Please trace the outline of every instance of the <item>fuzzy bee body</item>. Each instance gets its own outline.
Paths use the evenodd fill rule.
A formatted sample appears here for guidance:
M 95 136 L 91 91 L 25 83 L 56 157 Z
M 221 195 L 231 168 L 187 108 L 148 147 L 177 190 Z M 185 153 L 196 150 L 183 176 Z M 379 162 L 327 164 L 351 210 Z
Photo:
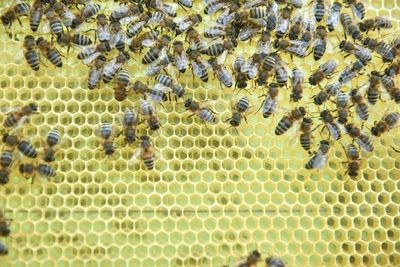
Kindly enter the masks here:
M 54 177 L 56 175 L 56 171 L 51 167 L 45 164 L 39 164 L 37 167 L 37 171 L 40 176 L 47 177 Z
M 13 159 L 13 154 L 11 150 L 4 150 L 0 155 L 0 166 L 3 168 L 7 168 L 11 166 Z
M 288 131 L 294 124 L 297 121 L 301 119 L 305 116 L 306 112 L 305 108 L 303 107 L 298 107 L 300 108 L 296 108 L 282 118 L 278 123 L 275 129 L 275 135 L 281 135 Z
M 27 157 L 32 158 L 36 158 L 38 154 L 36 150 L 31 143 L 25 140 L 22 140 L 18 145 L 18 149 L 21 153 Z
M 327 161 L 328 155 L 330 149 L 330 145 L 328 141 L 326 140 L 322 140 L 321 142 L 320 140 L 320 145 L 317 153 L 313 155 L 311 159 L 306 163 L 305 168 L 308 169 L 321 169 L 325 166 Z

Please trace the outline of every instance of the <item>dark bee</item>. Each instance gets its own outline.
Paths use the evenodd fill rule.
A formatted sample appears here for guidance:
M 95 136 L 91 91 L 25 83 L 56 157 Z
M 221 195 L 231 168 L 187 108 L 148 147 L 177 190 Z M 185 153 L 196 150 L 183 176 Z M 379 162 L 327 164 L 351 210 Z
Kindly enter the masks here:
M 392 28 L 393 26 L 391 22 L 388 18 L 380 16 L 376 16 L 378 17 L 375 17 L 363 20 L 363 21 L 358 23 L 358 26 L 361 32 L 365 32 L 368 33 L 368 31 L 373 30 L 388 29 Z
M 175 31 L 176 35 L 178 35 L 196 26 L 200 23 L 202 22 L 202 16 L 199 14 L 191 14 L 186 16 L 177 18 L 173 20 L 175 23 Z
M 176 2 L 183 7 L 190 8 L 194 7 L 193 6 L 193 1 L 191 0 L 174 0 L 174 2 Z
M 58 37 L 59 36 L 64 32 L 63 25 L 58 15 L 54 9 L 52 8 L 48 8 L 50 9 L 47 9 L 45 14 L 47 21 L 48 19 L 48 24 L 45 25 L 46 30 L 44 31 L 47 31 L 47 28 L 50 27 L 50 29 L 51 33 Z
M 111 48 L 108 42 L 103 42 L 95 46 L 92 46 L 84 48 L 78 55 L 77 58 L 85 61 L 83 62 L 85 63 L 90 63 L 100 55 L 105 54 L 106 54 L 111 51 Z
M 175 17 L 177 16 L 176 9 L 178 7 L 168 3 L 164 3 L 164 1 L 154 0 L 148 0 L 150 1 L 146 1 L 146 6 L 148 9 L 152 9 L 160 11 L 167 14 L 167 15 L 171 17 Z
M 285 264 L 280 258 L 276 257 L 269 257 L 267 258 L 266 258 L 265 262 L 267 266 L 268 267 L 288 267 Z
M 138 118 L 136 114 L 131 109 L 127 108 L 125 108 L 123 119 L 122 121 L 123 129 L 117 136 L 121 135 L 123 132 L 125 141 L 129 144 L 133 143 L 136 139 L 137 138 L 136 133 L 136 127 L 138 123 Z
M 201 52 L 203 50 L 208 46 L 207 44 L 202 38 L 199 32 L 193 28 L 189 28 L 186 32 L 186 39 L 187 39 L 189 43 L 189 47 L 193 50 L 196 50 Z
M 357 89 L 352 89 L 350 92 L 350 98 L 355 107 L 356 114 L 358 115 L 360 119 L 364 121 L 368 120 L 369 116 L 369 112 L 367 103 L 366 103 L 365 99 L 361 94 L 359 90 L 360 89 L 355 88 Z
M 353 140 L 355 140 L 358 145 L 365 151 L 367 152 L 371 152 L 375 149 L 374 148 L 373 144 L 369 136 L 365 133 L 359 128 L 352 123 L 349 123 L 345 125 L 345 128 L 347 132 Z
M 100 82 L 103 69 L 106 64 L 106 57 L 103 55 L 99 55 L 94 61 L 91 67 L 90 68 L 88 80 L 88 87 L 89 89 L 93 89 L 98 86 L 99 82 Z
M 0 236 L 3 237 L 8 237 L 10 235 L 11 231 L 9 227 L 12 220 L 13 219 L 6 218 L 4 214 L 0 210 Z
M 314 152 L 314 154 L 308 162 L 306 163 L 305 168 L 308 169 L 321 169 L 326 165 L 330 148 L 330 144 L 329 141 L 325 140 L 321 140 L 319 145 L 318 152 Z
M 34 1 L 30 10 L 30 27 L 33 32 L 36 32 L 39 27 L 40 23 L 42 19 L 44 8 L 45 1 L 43 0 L 34 0 Z
M 311 85 L 315 85 L 320 84 L 323 80 L 331 75 L 336 70 L 337 66 L 337 62 L 334 60 L 328 60 L 328 61 L 321 65 L 319 67 L 316 71 L 313 72 L 309 78 L 309 82 Z
M 111 156 L 115 151 L 112 135 L 113 133 L 113 129 L 110 123 L 108 122 L 104 122 L 100 125 L 99 132 L 99 137 L 103 139 L 102 140 L 101 144 L 106 156 Z
M 278 51 L 282 50 L 298 57 L 302 58 L 306 56 L 307 56 L 307 51 L 308 43 L 303 41 L 296 40 L 276 39 L 275 38 L 274 44 L 274 48 Z
M 0 169 L 0 184 L 3 185 L 7 184 L 9 181 L 10 170 L 6 169 Z
M 141 53 L 145 43 L 149 42 L 153 42 L 157 39 L 159 32 L 155 30 L 150 30 L 152 31 L 145 32 L 133 38 L 131 43 L 129 47 L 131 51 L 136 53 L 137 52 Z
M 281 38 L 284 36 L 285 36 L 289 29 L 289 26 L 293 9 L 291 6 L 286 6 L 281 10 L 280 17 L 279 16 L 277 23 L 276 21 L 275 34 L 277 38 Z
M 147 120 L 147 124 L 151 131 L 155 131 L 159 129 L 160 128 L 160 124 L 158 116 L 155 109 L 148 101 L 141 99 L 140 100 L 139 112 L 143 117 L 144 115 L 146 122 Z
M 56 13 L 61 20 L 65 27 L 71 27 L 72 25 L 73 20 L 77 17 L 76 16 L 67 6 L 62 3 L 51 0 L 50 6 L 51 4 L 51 9 Z
M 205 5 L 204 12 L 206 15 L 210 15 L 215 13 L 221 9 L 225 7 L 226 7 L 227 4 L 225 0 L 218 0 L 214 1 L 210 1 Z
M 392 46 L 390 44 L 386 43 L 383 41 L 379 41 L 378 39 L 374 39 L 369 37 L 366 37 L 363 42 L 363 45 L 372 50 L 378 53 L 382 58 L 383 62 L 391 62 L 395 59 L 396 53 Z
M 318 26 L 317 27 L 316 33 L 315 35 L 316 39 L 314 43 L 313 50 L 314 59 L 317 61 L 317 60 L 321 59 L 325 52 L 327 43 L 327 32 L 325 27 L 320 25 Z
M 364 19 L 365 13 L 365 9 L 364 5 L 361 1 L 355 0 L 345 0 L 342 2 L 348 6 L 352 6 L 351 7 L 353 11 L 359 19 Z
M 302 98 L 303 90 L 304 76 L 304 72 L 300 69 L 296 67 L 292 70 L 291 84 L 292 82 L 292 91 L 290 95 L 290 100 L 296 102 L 297 102 Z
M 5 150 L 1 152 L 0 157 L 0 166 L 4 169 L 9 168 L 11 165 L 13 161 L 13 155 L 12 150 Z
M 186 109 L 194 113 L 190 115 L 189 118 L 195 115 L 197 115 L 203 122 L 216 123 L 215 112 L 209 108 L 203 107 L 202 107 L 201 103 L 196 101 L 191 98 L 190 98 L 186 100 L 185 101 L 184 105 Z
M 127 62 L 130 58 L 129 54 L 126 52 L 120 52 L 120 53 L 105 65 L 102 71 L 102 78 L 104 83 L 108 83 L 109 82 L 114 78 L 116 74 L 124 64 L 128 63 Z
M 373 70 L 369 76 L 369 80 L 367 90 L 367 99 L 369 104 L 374 105 L 376 104 L 380 96 L 380 88 L 381 82 L 380 73 Z
M 37 51 L 37 47 L 35 38 L 31 35 L 26 35 L 24 39 L 23 47 L 24 49 L 24 56 L 26 60 L 29 65 L 33 70 L 38 71 L 40 67 L 39 55 L 38 55 Z
M 393 63 L 388 67 L 384 70 L 384 74 L 388 76 L 393 76 L 400 75 L 400 60 L 398 61 Z
M 17 135 L 11 135 L 7 133 L 5 133 L 2 137 L 2 142 L 9 148 L 13 150 L 14 149 L 18 146 L 19 142 L 19 139 Z
M 326 24 L 329 31 L 331 32 L 335 30 L 339 22 L 340 17 L 340 13 L 342 5 L 341 3 L 335 1 L 331 6 L 328 12 L 328 15 L 326 19 Z
M 90 18 L 96 15 L 99 11 L 101 7 L 99 4 L 93 2 L 89 2 L 83 7 L 72 21 L 72 23 L 71 28 L 75 29 L 76 28 L 84 22 L 88 20 Z
M 351 80 L 358 74 L 367 66 L 367 62 L 363 60 L 359 59 L 358 59 L 351 64 L 351 65 L 346 67 L 340 74 L 338 80 L 341 84 L 343 84 Z
M 286 115 L 284 115 L 282 119 L 278 122 L 278 124 L 275 129 L 275 135 L 281 135 L 288 131 L 294 124 L 296 122 L 300 120 L 306 115 L 306 111 L 305 108 L 300 106 L 301 107 L 296 108 L 291 111 Z
M 207 69 L 208 63 L 203 59 L 202 58 L 199 52 L 195 50 L 193 50 L 189 48 L 186 52 L 191 63 L 192 70 L 195 75 L 196 76 L 204 82 L 207 82 L 209 77 Z
M 379 137 L 386 132 L 387 132 L 397 126 L 397 125 L 400 120 L 400 113 L 398 112 L 391 112 L 385 115 L 384 115 L 380 121 L 374 123 L 374 125 L 371 129 L 371 134 L 375 136 Z
M 39 37 L 36 42 L 39 49 L 51 63 L 55 66 L 60 68 L 63 64 L 60 52 L 49 43 L 51 42 L 49 42 L 42 37 Z
M 280 87 L 283 87 L 287 85 L 288 75 L 287 68 L 286 70 L 286 65 L 279 55 L 275 53 L 271 54 L 275 57 L 275 62 L 274 71 L 276 79 L 277 82 Z M 263 66 L 265 67 L 265 63 Z
M 128 91 L 127 88 L 130 84 L 131 83 L 130 79 L 130 75 L 128 71 L 124 69 L 120 69 L 116 77 L 116 82 L 114 90 L 114 96 L 117 101 L 121 101 L 125 100 L 128 95 Z
M 149 51 L 145 54 L 142 60 L 142 64 L 149 64 L 155 61 L 159 58 L 162 53 L 162 50 L 165 50 L 171 41 L 171 37 L 168 35 L 163 35 L 156 41 L 155 46 L 151 47 Z
M 233 79 L 231 74 L 225 66 L 219 62 L 218 63 L 218 59 L 214 58 L 210 58 L 209 62 L 216 76 L 220 82 L 221 83 L 225 86 L 230 87 L 233 85 Z
M 349 106 L 349 95 L 342 91 L 339 91 L 337 95 L 336 102 L 337 111 L 338 117 L 338 122 L 341 124 L 346 124 L 350 115 Z
M 112 12 L 110 16 L 110 21 L 112 22 L 116 22 L 128 17 L 132 17 L 137 15 L 143 12 L 144 11 L 142 6 L 136 4 L 131 3 L 127 4 L 123 4 L 119 6 L 115 9 Z
M 319 22 L 324 18 L 325 14 L 325 0 L 314 0 L 314 16 L 317 22 Z
M 8 32 L 8 27 L 9 29 L 12 25 L 12 21 L 17 20 L 22 27 L 22 24 L 19 17 L 26 16 L 29 14 L 31 8 L 29 4 L 26 2 L 22 1 L 8 8 L 7 10 L 1 17 L 2 24 L 6 27 L 6 31 Z M 8 33 L 11 39 L 12 35 L 13 34 L 9 33 Z
M 346 33 L 350 35 L 353 39 L 358 40 L 361 38 L 361 32 L 358 27 L 354 22 L 350 16 L 351 15 L 349 15 L 345 13 L 341 13 L 340 16 L 340 20 L 342 25 L 345 32 L 345 36 L 346 38 Z
M 184 73 L 188 67 L 189 62 L 187 57 L 183 43 L 180 41 L 174 41 L 173 46 L 173 52 L 174 62 L 179 72 Z
M 249 79 L 249 77 L 245 74 L 247 73 L 242 72 L 241 67 L 246 63 L 245 59 L 241 56 L 239 56 L 235 59 L 233 69 L 235 80 L 235 89 L 237 87 L 241 89 L 246 88 L 247 86 L 247 82 Z
M 38 108 L 37 104 L 33 103 L 31 103 L 27 105 L 17 109 L 18 110 L 8 113 L 4 121 L 3 122 L 3 126 L 6 128 L 17 127 L 17 128 L 21 127 L 23 123 L 29 122 L 29 117 L 33 114 L 39 113 L 38 112 Z
M 156 81 L 161 84 L 167 87 L 171 88 L 172 92 L 176 95 L 177 98 L 180 98 L 184 96 L 185 90 L 183 86 L 173 78 L 168 75 L 164 74 L 160 74 L 155 77 L 155 79 Z
M 36 158 L 38 154 L 36 150 L 30 142 L 25 140 L 21 140 L 18 145 L 18 149 L 21 153 L 27 157 L 32 158 Z
M 270 83 L 268 91 L 269 92 L 265 95 L 261 95 L 266 97 L 262 103 L 260 109 L 262 108 L 263 116 L 264 118 L 268 118 L 269 117 L 276 111 L 277 105 L 277 99 L 279 92 L 279 85 L 276 83 Z
M 299 16 L 295 17 L 292 23 L 292 25 L 289 29 L 288 34 L 289 39 L 292 40 L 297 40 L 300 36 L 301 33 L 303 29 L 303 20 L 302 16 Z
M 246 21 L 249 19 L 260 19 L 266 17 L 268 14 L 268 8 L 264 6 L 262 7 L 258 7 L 242 10 L 236 12 L 235 17 L 235 21 L 239 22 Z
M 20 164 L 19 169 L 20 173 L 30 177 L 32 178 L 32 184 L 37 174 L 42 177 L 47 178 L 53 177 L 56 175 L 56 171 L 51 167 L 45 164 L 39 164 L 38 166 L 34 166 L 33 164 L 28 163 L 26 164 Z
M 36 169 L 39 175 L 43 177 L 49 178 L 50 177 L 54 177 L 56 175 L 56 171 L 51 167 L 45 164 L 39 164 Z
M 5 256 L 3 255 L 8 255 L 8 250 L 5 244 L 1 241 L 0 242 L 0 255 Z
M 247 96 L 243 96 L 245 97 L 240 98 L 238 102 L 234 104 L 232 101 L 231 104 L 232 116 L 225 121 L 227 122 L 228 120 L 231 125 L 231 127 L 236 127 L 240 125 L 242 118 L 243 120 L 244 118 L 247 123 L 246 114 L 250 108 L 250 104 L 249 100 Z
M 256 250 L 254 250 L 244 259 L 240 261 L 237 265 L 239 267 L 247 267 L 256 266 L 257 264 L 261 259 L 261 254 Z
M 326 128 L 328 129 L 329 136 L 333 138 L 335 140 L 339 140 L 341 137 L 341 131 L 339 126 L 334 119 L 334 118 L 330 111 L 329 110 L 325 110 L 320 113 L 320 119 L 324 124 L 322 131 Z
M 43 154 L 43 160 L 46 162 L 51 162 L 55 160 L 55 155 L 57 148 L 58 143 L 59 145 L 60 139 L 60 133 L 57 129 L 53 128 L 55 129 L 50 130 L 47 136 L 46 141 L 46 146 L 44 147 Z
M 301 133 L 299 139 L 300 137 L 300 142 L 301 146 L 304 150 L 308 151 L 311 149 L 312 139 L 312 133 L 313 129 L 312 128 L 313 122 L 311 118 L 307 118 L 305 117 L 302 122 L 300 126 L 300 129 Z
M 340 50 L 350 54 L 352 54 L 357 57 L 357 59 L 363 60 L 365 61 L 369 61 L 372 59 L 372 55 L 370 50 L 369 49 L 349 41 L 343 40 L 342 42 L 341 40 L 340 47 L 339 45 Z
M 109 42 L 110 36 L 110 31 L 109 22 L 107 16 L 104 14 L 98 14 L 96 17 L 96 25 L 97 25 L 96 29 L 96 33 L 95 38 L 99 40 L 101 42 Z
M 345 152 L 348 161 L 343 163 L 347 163 L 347 169 L 345 173 L 345 175 L 349 174 L 350 178 L 354 178 L 358 176 L 361 165 L 361 156 L 359 150 L 353 144 L 349 144 L 346 149 L 342 144 L 342 146 Z
M 142 162 L 143 160 L 145 167 L 146 165 L 147 170 L 151 170 L 154 169 L 155 163 L 155 155 L 156 149 L 151 141 L 149 136 L 145 135 L 147 136 L 142 136 L 140 137 L 141 141 L 140 146 L 135 152 L 132 158 L 132 160 L 139 158 Z
M 92 44 L 92 40 L 88 37 L 84 35 L 80 34 L 75 34 L 71 35 L 62 33 L 63 34 L 58 35 L 57 39 L 57 43 L 61 45 L 62 46 L 66 46 L 69 48 L 73 44 L 81 46 L 87 46 Z
M 149 12 L 145 12 L 139 16 L 137 20 L 131 21 L 127 26 L 126 30 L 126 34 L 128 38 L 131 38 L 135 36 L 141 32 L 144 26 L 146 26 L 146 25 L 151 18 L 152 14 Z
M 220 55 L 225 51 L 230 51 L 236 48 L 237 46 L 237 42 L 236 40 L 232 38 L 232 39 L 225 40 L 222 42 L 220 42 L 214 43 L 209 46 L 200 52 L 203 54 L 205 54 L 209 56 L 213 56 L 215 57 Z

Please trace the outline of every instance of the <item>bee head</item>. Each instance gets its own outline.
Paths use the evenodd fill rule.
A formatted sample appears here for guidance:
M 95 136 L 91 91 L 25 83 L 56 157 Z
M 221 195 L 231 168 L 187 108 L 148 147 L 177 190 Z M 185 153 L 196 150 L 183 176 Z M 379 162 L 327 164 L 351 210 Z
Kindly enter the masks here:
M 357 24 L 359 25 L 358 26 L 361 32 L 365 32 L 367 29 L 366 25 L 364 24 L 366 23 L 361 22 Z
M 312 119 L 308 117 L 304 117 L 303 119 L 303 123 L 308 124 L 312 124 L 313 123 Z
M 9 236 L 11 231 L 10 230 L 9 228 L 3 228 L 1 231 L 1 235 L 5 237 L 8 237 Z
M 307 113 L 305 108 L 301 106 L 300 105 L 299 110 L 303 117 L 304 115 L 305 117 L 306 113 Z
M 320 146 L 330 146 L 330 144 L 328 140 L 321 140 L 320 142 Z
M 38 108 L 37 104 L 33 103 L 30 103 L 29 105 L 30 109 L 34 112 L 37 112 Z
M 371 134 L 375 136 L 380 137 L 381 133 L 381 132 L 378 127 L 374 126 L 371 128 Z
M 193 100 L 194 99 L 190 98 L 186 100 L 185 99 L 184 105 L 186 109 L 189 109 L 193 101 Z
M 252 251 L 252 254 L 258 258 L 262 257 L 261 256 L 260 252 L 256 251 L 258 250 L 253 250 L 255 251 Z

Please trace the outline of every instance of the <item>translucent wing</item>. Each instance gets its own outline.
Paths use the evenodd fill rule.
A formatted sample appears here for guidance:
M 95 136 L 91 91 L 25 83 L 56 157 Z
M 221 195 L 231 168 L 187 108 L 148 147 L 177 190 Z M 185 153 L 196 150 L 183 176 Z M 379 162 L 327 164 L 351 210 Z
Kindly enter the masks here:
M 201 78 L 207 70 L 202 66 L 195 61 L 192 61 L 192 65 L 194 74 L 199 78 Z
M 94 53 L 83 60 L 84 64 L 89 64 L 93 62 L 97 57 L 98 56 L 102 53 L 99 52 L 96 52 Z
M 49 33 L 50 33 L 50 25 L 49 20 L 45 20 L 45 21 L 42 28 L 42 32 L 46 34 Z
M 136 164 L 139 159 L 140 156 L 142 152 L 142 149 L 140 148 L 139 148 L 135 149 L 135 150 L 132 157 L 131 158 L 128 162 L 128 165 L 132 165 Z
M 340 129 L 339 127 L 335 127 L 335 126 L 329 123 L 326 124 L 326 125 L 329 132 L 331 136 L 334 140 L 339 140 L 340 136 Z
M 288 31 L 289 25 L 289 21 L 288 19 L 280 18 L 277 23 L 276 29 L 274 29 L 278 32 L 285 33 Z
M 94 85 L 98 83 L 100 79 L 100 77 L 102 73 L 102 68 L 99 68 L 93 67 L 90 69 L 89 76 L 89 84 L 93 84 Z
M 185 53 L 181 53 L 176 55 L 175 56 L 175 63 L 177 67 L 179 70 L 183 70 L 188 68 L 188 63 L 189 65 L 188 59 Z
M 353 12 L 359 19 L 363 19 L 363 15 L 360 9 L 356 8 L 357 7 L 353 4 L 350 5 Z
M 315 155 L 315 159 L 314 163 L 315 162 L 313 167 L 317 169 L 321 169 L 326 165 L 327 159 L 326 155 L 325 155 L 321 153 L 317 153 L 319 154 Z
M 107 25 L 103 26 L 98 27 L 97 32 L 97 36 L 98 38 L 101 42 L 106 41 L 110 39 L 110 33 L 109 26 Z

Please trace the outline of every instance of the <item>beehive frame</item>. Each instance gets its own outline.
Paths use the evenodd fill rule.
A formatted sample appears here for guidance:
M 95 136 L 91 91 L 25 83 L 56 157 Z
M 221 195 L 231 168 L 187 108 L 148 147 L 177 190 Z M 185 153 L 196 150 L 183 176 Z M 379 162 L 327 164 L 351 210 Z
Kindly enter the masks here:
M 105 159 L 103 152 L 98 149 L 98 139 L 94 133 L 99 123 L 107 120 L 117 123 L 125 106 L 133 107 L 134 97 L 122 103 L 115 101 L 110 87 L 89 91 L 86 86 L 88 68 L 71 57 L 62 69 L 42 68 L 37 74 L 31 71 L 20 54 L 20 43 L 13 41 L 2 31 L 0 38 L 0 107 L 7 107 L 24 104 L 33 100 L 40 104 L 40 114 L 33 117 L 24 132 L 40 147 L 40 139 L 52 126 L 61 129 L 65 140 L 63 148 L 57 155 L 57 177 L 51 181 L 40 180 L 31 185 L 16 172 L 12 174 L 10 184 L 0 188 L 0 206 L 13 221 L 11 225 L 12 237 L 5 240 L 10 252 L 8 256 L 0 258 L 0 266 L 220 266 L 232 263 L 255 248 L 265 255 L 278 255 L 291 266 L 400 266 L 399 168 L 400 159 L 397 153 L 387 148 L 391 145 L 400 146 L 399 130 L 395 129 L 385 137 L 375 141 L 376 150 L 364 160 L 362 175 L 358 181 L 346 181 L 343 152 L 339 145 L 330 155 L 329 165 L 321 172 L 311 172 L 304 169 L 307 153 L 290 146 L 290 137 L 275 138 L 273 131 L 279 115 L 265 122 L 260 113 L 249 117 L 249 123 L 239 127 L 239 135 L 225 129 L 227 124 L 205 127 L 195 119 L 188 119 L 182 103 L 166 105 L 161 118 L 163 127 L 155 136 L 155 145 L 162 152 L 154 171 L 147 171 L 141 165 L 129 166 L 127 162 L 134 148 L 124 146 L 123 141 L 117 141 L 119 148 L 114 159 Z M 209 98 L 215 101 L 212 105 L 219 114 L 220 122 L 229 115 L 230 99 L 237 94 L 230 89 L 221 89 L 218 82 L 191 85 L 192 79 L 188 74 L 180 79 L 189 86 L 188 93 L 199 99 Z M 391 17 L 397 30 L 400 22 L 400 1 L 381 1 L 366 0 L 367 16 L 380 15 Z M 138 78 L 145 75 L 130 65 L 129 70 Z M 341 68 L 352 60 L 335 55 L 337 59 L 342 61 Z M 311 60 L 305 67 L 309 73 L 315 66 Z M 249 55 L 242 45 L 237 51 Z M 256 93 L 250 97 L 252 101 L 259 101 Z M 195 8 L 202 10 L 200 1 L 196 1 Z M 389 103 L 380 103 L 377 109 L 384 108 Z M 4 0 L 0 8 L 4 8 L 7 4 Z M 300 65 L 299 59 L 294 59 L 295 64 Z M 314 95 L 310 90 L 305 97 Z

